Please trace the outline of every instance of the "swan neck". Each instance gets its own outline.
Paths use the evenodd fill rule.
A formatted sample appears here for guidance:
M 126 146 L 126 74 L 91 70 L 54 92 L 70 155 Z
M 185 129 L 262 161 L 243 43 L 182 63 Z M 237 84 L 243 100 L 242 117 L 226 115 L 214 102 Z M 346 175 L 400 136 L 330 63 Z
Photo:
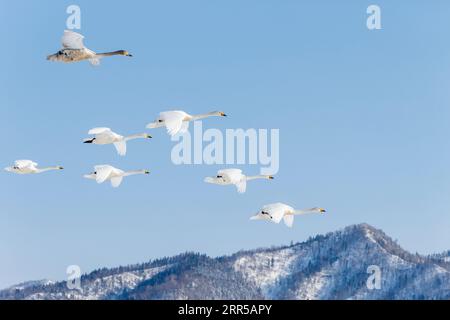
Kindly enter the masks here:
M 103 57 L 119 55 L 123 55 L 123 51 L 119 50 L 119 51 L 108 52 L 102 53 L 97 53 L 96 56 L 99 57 Z
M 214 116 L 217 116 L 216 112 L 211 112 L 207 113 L 195 115 L 192 116 L 192 121 L 200 120 L 203 119 Z
M 264 179 L 270 179 L 270 176 L 264 175 L 258 175 L 254 176 L 247 176 L 246 180 L 247 178 L 248 182 L 249 180 Z
M 312 209 L 304 209 L 298 210 L 294 210 L 294 214 L 297 215 L 301 215 L 317 213 L 315 209 L 311 208 Z
M 40 173 L 48 171 L 57 170 L 58 170 L 61 168 L 56 166 L 55 167 L 51 167 L 41 168 L 37 169 L 37 172 Z
M 131 135 L 124 137 L 124 141 L 127 141 L 140 138 L 147 138 L 148 136 L 147 134 L 143 133 L 139 134 L 137 134 Z
M 123 175 L 124 177 L 134 175 L 141 174 L 145 174 L 145 170 L 132 170 L 134 171 L 129 171 L 124 173 Z

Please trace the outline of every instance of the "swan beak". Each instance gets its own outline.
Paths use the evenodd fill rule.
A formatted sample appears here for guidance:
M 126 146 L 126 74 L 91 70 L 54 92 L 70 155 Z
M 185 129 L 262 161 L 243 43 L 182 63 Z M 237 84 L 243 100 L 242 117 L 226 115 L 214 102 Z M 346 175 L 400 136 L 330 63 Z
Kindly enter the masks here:
M 320 209 L 321 214 L 322 213 L 326 213 L 326 210 L 324 209 Z
M 59 170 L 63 170 L 64 168 L 61 166 L 58 167 Z
M 125 56 L 132 57 L 133 57 L 132 53 L 131 55 L 127 50 L 125 53 Z
M 147 135 L 146 137 L 147 139 L 151 139 L 153 137 L 151 135 Z
M 273 180 L 274 178 L 274 176 L 269 176 L 268 179 Z
M 228 116 L 224 113 L 222 112 L 219 114 L 223 117 L 227 117 Z
M 150 174 L 150 171 L 147 170 L 143 172 L 146 174 Z

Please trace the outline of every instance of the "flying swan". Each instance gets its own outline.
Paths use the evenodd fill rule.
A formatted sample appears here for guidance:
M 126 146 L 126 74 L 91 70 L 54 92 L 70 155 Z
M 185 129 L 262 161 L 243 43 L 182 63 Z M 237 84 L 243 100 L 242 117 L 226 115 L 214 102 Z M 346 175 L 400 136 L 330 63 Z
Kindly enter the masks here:
M 266 175 L 248 176 L 244 175 L 240 169 L 224 169 L 218 171 L 216 177 L 207 177 L 203 180 L 208 183 L 220 185 L 235 185 L 239 193 L 245 193 L 247 184 L 247 181 L 259 179 L 274 179 L 274 177 L 270 175 Z
M 174 136 L 178 133 L 184 133 L 188 130 L 189 126 L 189 122 L 199 120 L 210 117 L 216 116 L 221 117 L 225 117 L 226 115 L 224 112 L 218 111 L 211 112 L 203 114 L 195 115 L 191 115 L 183 111 L 166 111 L 160 113 L 159 117 L 153 122 L 148 124 L 147 127 L 152 129 L 166 126 L 167 131 L 170 136 Z
M 97 53 L 85 47 L 83 43 L 84 36 L 78 33 L 69 30 L 65 30 L 63 36 L 61 40 L 62 44 L 62 49 L 55 54 L 47 56 L 47 60 L 52 61 L 58 61 L 67 63 L 78 62 L 83 60 L 87 60 L 93 65 L 100 65 L 100 59 L 104 57 L 118 55 L 132 57 L 126 50 L 120 50 L 112 52 L 101 53 Z
M 294 215 L 302 215 L 312 213 L 325 213 L 326 211 L 325 209 L 317 207 L 311 208 L 310 209 L 296 210 L 290 206 L 282 203 L 275 203 L 273 204 L 265 205 L 258 213 L 250 218 L 250 220 L 269 220 L 275 223 L 280 223 L 283 218 L 285 224 L 289 227 L 292 227 L 294 220 Z
M 149 139 L 153 137 L 145 133 L 138 134 L 127 136 L 122 136 L 110 130 L 112 129 L 103 127 L 101 128 L 94 128 L 88 131 L 88 135 L 94 135 L 94 137 L 86 139 L 82 142 L 86 143 L 90 143 L 99 145 L 114 144 L 118 154 L 122 156 L 126 156 L 127 146 L 127 141 L 140 138 Z
M 43 168 L 37 168 L 38 164 L 37 163 L 30 160 L 16 160 L 13 165 L 14 166 L 5 168 L 6 171 L 18 174 L 35 174 L 42 173 L 47 171 L 56 170 L 61 170 L 64 168 L 60 166 L 49 167 Z
M 124 177 L 140 174 L 147 174 L 151 173 L 147 170 L 137 170 L 125 172 L 124 171 L 109 165 L 98 165 L 94 167 L 95 171 L 92 173 L 84 176 L 85 178 L 95 180 L 99 184 L 100 184 L 108 180 L 110 180 L 112 187 L 116 188 L 120 186 Z

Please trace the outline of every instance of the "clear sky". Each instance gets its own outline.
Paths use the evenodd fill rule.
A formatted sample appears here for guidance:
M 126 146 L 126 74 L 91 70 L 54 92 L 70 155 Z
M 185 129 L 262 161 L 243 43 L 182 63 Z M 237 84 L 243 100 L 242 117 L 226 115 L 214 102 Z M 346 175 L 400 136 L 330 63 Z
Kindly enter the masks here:
M 16 159 L 32 159 L 43 165 L 63 165 L 65 170 L 26 177 L 0 172 L 0 288 L 29 279 L 64 279 L 67 265 L 79 265 L 84 273 L 99 267 L 135 263 L 190 250 L 215 256 L 257 247 L 285 244 L 363 221 L 382 229 L 408 250 L 429 253 L 450 249 L 450 140 L 450 43 L 448 38 L 450 7 L 449 1 L 390 1 L 140 1 L 0 1 L 0 34 L 3 44 L 0 53 L 0 167 L 7 167 Z M 204 128 L 231 129 L 235 128 L 280 129 L 280 170 L 274 182 L 253 182 L 242 196 L 234 188 L 207 185 L 202 180 L 222 166 L 174 166 L 169 158 L 173 144 L 164 130 L 152 130 L 153 140 L 129 142 L 127 157 L 119 157 L 112 147 L 81 144 L 90 128 L 104 125 L 124 134 L 142 132 L 159 112 L 176 108 L 192 113 L 224 110 L 230 117 L 204 120 Z M 47 62 L 45 56 L 58 50 L 70 3 L 82 7 L 81 33 L 85 35 L 85 46 L 98 51 L 128 49 L 134 58 L 116 57 L 104 60 L 98 68 L 85 62 L 69 65 Z M 328 210 L 328 215 L 298 217 L 293 228 L 247 219 L 264 204 L 280 201 L 299 208 L 321 206 Z M 127 178 L 118 190 L 82 178 L 94 165 L 105 163 L 125 169 L 151 169 L 151 175 Z M 382 30 L 370 31 L 366 28 L 366 7 L 375 2 L 382 9 Z M 239 166 L 250 174 L 259 173 L 259 165 Z

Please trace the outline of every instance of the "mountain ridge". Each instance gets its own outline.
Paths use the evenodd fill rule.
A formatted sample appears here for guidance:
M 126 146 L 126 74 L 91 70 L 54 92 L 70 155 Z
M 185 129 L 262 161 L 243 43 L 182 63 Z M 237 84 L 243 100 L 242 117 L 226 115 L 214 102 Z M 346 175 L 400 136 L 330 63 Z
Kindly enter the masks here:
M 0 291 L 0 299 L 241 299 L 245 300 L 258 299 L 450 299 L 450 263 L 447 252 L 428 256 L 413 254 L 405 250 L 382 231 L 367 224 L 363 223 L 310 238 L 304 242 L 268 248 L 259 248 L 252 250 L 242 250 L 230 255 L 213 258 L 201 253 L 188 252 L 171 257 L 166 257 L 134 265 L 98 269 L 81 277 L 83 292 L 68 290 L 65 282 L 31 285 L 22 287 L 15 286 Z M 377 266 L 381 272 L 381 289 L 370 290 L 366 283 L 370 275 L 367 270 L 369 266 Z

